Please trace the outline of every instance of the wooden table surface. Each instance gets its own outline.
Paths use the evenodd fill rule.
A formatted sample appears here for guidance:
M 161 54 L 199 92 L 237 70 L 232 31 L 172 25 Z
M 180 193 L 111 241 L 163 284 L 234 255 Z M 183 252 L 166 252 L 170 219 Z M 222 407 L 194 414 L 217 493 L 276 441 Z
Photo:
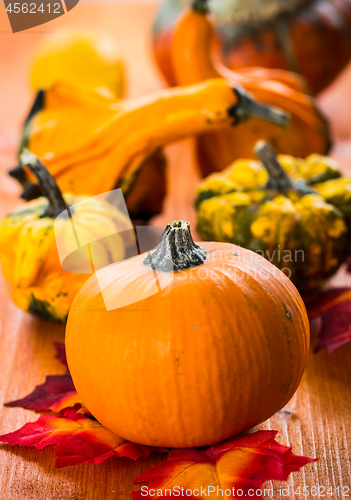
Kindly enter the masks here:
M 66 15 L 46 25 L 16 34 L 11 33 L 3 4 L 0 5 L 0 211 L 1 217 L 20 204 L 18 186 L 5 172 L 14 165 L 20 125 L 33 98 L 28 83 L 28 71 L 31 55 L 47 32 L 59 30 L 61 26 L 72 24 L 90 24 L 100 26 L 119 38 L 126 57 L 128 74 L 129 94 L 133 96 L 157 89 L 164 85 L 152 59 L 150 48 L 150 29 L 157 6 L 153 1 L 87 2 L 82 0 L 78 6 Z M 318 462 L 307 466 L 289 478 L 290 494 L 286 498 L 303 498 L 293 493 L 292 488 L 319 486 L 333 487 L 334 494 L 316 498 L 338 498 L 336 487 L 351 487 L 351 343 L 338 349 L 329 356 L 325 351 L 311 355 L 302 383 L 287 412 L 277 414 L 259 427 L 279 430 L 278 439 L 282 444 L 292 445 L 295 453 L 319 458 Z M 0 500 L 55 500 L 93 500 L 128 499 L 132 481 L 142 472 L 164 459 L 165 455 L 152 454 L 148 459 L 131 460 L 111 458 L 99 466 L 87 465 L 55 470 L 52 446 L 41 451 L 30 448 L 10 447 L 2 445 L 0 449 Z M 15 408 L 3 408 L 3 402 L 16 399 L 26 395 L 49 374 L 62 373 L 64 368 L 54 358 L 53 341 L 64 341 L 64 327 L 48 323 L 31 317 L 14 306 L 5 289 L 5 282 L 0 278 L 0 433 L 10 432 L 39 417 L 33 412 Z M 169 192 L 163 214 L 153 221 L 163 226 L 168 221 L 184 218 L 194 223 L 193 196 L 198 177 L 192 155 L 192 143 L 188 141 L 167 148 L 170 165 L 168 178 Z M 351 67 L 349 67 L 332 87 L 319 98 L 321 107 L 329 118 L 336 138 L 333 154 L 351 174 Z M 342 270 L 331 283 L 339 285 L 351 284 Z M 282 498 L 279 494 L 279 483 L 274 482 L 275 499 Z

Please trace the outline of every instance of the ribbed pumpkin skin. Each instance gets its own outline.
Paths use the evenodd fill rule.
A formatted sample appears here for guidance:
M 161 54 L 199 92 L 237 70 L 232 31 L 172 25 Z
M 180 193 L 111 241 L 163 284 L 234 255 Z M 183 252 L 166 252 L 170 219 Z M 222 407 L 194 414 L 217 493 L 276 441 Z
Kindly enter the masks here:
M 195 447 L 213 444 L 248 429 L 265 420 L 287 403 L 297 389 L 303 373 L 309 349 L 309 330 L 307 314 L 302 299 L 288 278 L 265 259 L 249 251 L 231 244 L 215 243 L 201 243 L 208 251 L 205 264 L 175 274 L 169 286 L 152 296 L 129 306 L 107 312 L 96 277 L 91 278 L 83 287 L 72 305 L 67 324 L 66 345 L 69 368 L 76 388 L 87 408 L 102 424 L 124 438 L 144 445 L 174 447 Z M 141 291 L 154 282 L 154 272 L 141 262 L 146 255 L 119 264 L 121 272 L 114 275 L 110 266 L 103 270 L 102 278 L 110 292 L 122 292 L 124 287 Z

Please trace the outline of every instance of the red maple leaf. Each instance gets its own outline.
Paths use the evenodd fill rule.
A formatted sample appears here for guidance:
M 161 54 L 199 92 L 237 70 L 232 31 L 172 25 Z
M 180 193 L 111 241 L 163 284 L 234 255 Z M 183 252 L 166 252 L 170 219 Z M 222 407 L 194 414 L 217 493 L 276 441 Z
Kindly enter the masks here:
M 81 401 L 76 391 L 70 374 L 69 374 L 64 343 L 54 343 L 56 354 L 55 358 L 59 360 L 67 369 L 65 375 L 49 375 L 46 379 L 44 383 L 37 386 L 32 393 L 21 399 L 6 403 L 5 406 L 12 407 L 20 407 L 37 411 L 52 411 L 57 413 L 68 407 L 72 407 Z
M 27 397 L 9 404 L 39 410 L 48 409 L 59 411 L 59 415 L 42 415 L 36 422 L 28 423 L 16 431 L 0 436 L 0 440 L 10 445 L 33 446 L 38 449 L 51 445 L 55 445 L 56 467 L 63 467 L 87 463 L 98 464 L 112 456 L 125 457 L 135 460 L 140 457 L 146 457 L 153 451 L 170 453 L 168 461 L 153 468 L 138 478 L 135 482 L 149 481 L 149 488 L 160 489 L 158 496 L 163 496 L 162 492 L 171 487 L 176 487 L 195 490 L 200 486 L 204 488 L 221 485 L 225 489 L 242 489 L 243 493 L 251 489 L 258 490 L 264 482 L 270 479 L 286 480 L 289 474 L 315 459 L 293 455 L 291 449 L 281 445 L 275 441 L 276 431 L 260 431 L 253 434 L 243 434 L 206 449 L 178 449 L 170 450 L 139 445 L 125 440 L 103 426 L 91 416 L 80 402 L 69 373 L 64 375 L 48 376 L 45 383 L 39 386 Z M 141 491 L 131 493 L 134 499 L 139 499 L 144 496 Z M 168 498 L 184 496 L 188 498 L 202 498 L 197 495 L 193 497 L 182 493 Z M 58 352 L 61 360 L 65 360 L 64 349 L 60 348 Z M 256 494 L 249 498 L 262 498 Z M 73 406 L 61 409 L 69 403 Z
M 66 356 L 65 345 L 64 343 L 55 342 L 54 345 L 54 346 L 56 350 L 56 354 L 55 358 L 58 359 L 66 368 L 68 373 L 68 367 L 67 360 Z
M 55 453 L 57 457 L 55 464 L 58 467 L 62 467 L 87 463 L 99 464 L 111 456 L 127 457 L 135 460 L 141 456 L 146 457 L 153 451 L 168 451 L 163 449 L 137 445 L 123 439 L 107 429 L 98 422 L 74 410 L 66 410 L 60 415 L 42 415 L 36 422 L 28 423 L 16 431 L 0 436 L 0 440 L 10 445 L 33 446 L 38 449 L 51 445 L 55 445 Z
M 305 465 L 316 460 L 293 454 L 291 448 L 281 445 L 275 441 L 276 431 L 258 431 L 252 434 L 243 434 L 203 450 L 191 449 L 175 449 L 171 450 L 167 461 L 157 465 L 137 478 L 133 483 L 148 482 L 149 486 L 143 486 L 141 490 L 132 493 L 133 500 L 139 500 L 146 496 L 146 492 L 154 498 L 175 498 L 181 496 L 189 498 L 242 498 L 261 499 L 263 494 L 258 492 L 265 481 L 272 480 L 286 481 L 290 473 L 298 470 Z
M 308 306 L 308 313 L 310 319 L 320 318 L 320 330 L 318 334 L 319 339 L 317 344 L 314 349 L 314 353 L 324 348 L 330 353 L 337 348 L 351 340 L 351 288 L 338 288 L 329 290 L 323 293 L 319 299 Z
M 5 406 L 14 407 L 20 407 L 37 411 L 50 410 L 54 412 L 59 412 L 64 408 L 73 406 L 77 403 L 81 402 L 80 398 L 76 391 L 70 374 L 65 374 L 63 375 L 52 375 L 48 376 L 43 384 L 37 386 L 31 394 L 21 399 L 11 402 L 5 403 Z

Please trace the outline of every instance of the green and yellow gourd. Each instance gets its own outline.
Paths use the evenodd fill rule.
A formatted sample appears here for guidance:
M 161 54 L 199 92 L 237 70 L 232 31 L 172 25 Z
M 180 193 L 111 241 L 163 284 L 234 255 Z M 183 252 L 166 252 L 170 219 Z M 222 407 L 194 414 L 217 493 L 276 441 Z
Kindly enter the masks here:
M 92 274 L 91 259 L 86 246 L 79 252 L 73 230 L 73 226 L 80 237 L 87 235 L 96 237 L 93 266 L 98 269 L 124 258 L 130 232 L 130 221 L 123 213 L 105 201 L 85 196 L 74 196 L 68 193 L 62 195 L 53 178 L 37 158 L 25 149 L 21 156 L 22 164 L 28 166 L 37 179 L 44 196 L 29 202 L 5 218 L 0 224 L 0 259 L 5 279 L 9 286 L 14 303 L 23 310 L 43 319 L 58 322 L 65 322 L 73 299 L 83 285 Z M 60 238 L 61 245 L 69 258 L 69 266 L 74 272 L 63 270 L 55 238 Z M 66 211 L 69 206 L 74 226 L 69 217 L 56 217 Z M 117 224 L 120 232 L 124 229 L 124 240 L 116 230 Z M 106 234 L 114 234 L 113 239 L 105 238 Z
M 223 172 L 212 174 L 201 182 L 196 192 L 197 228 L 203 240 L 230 242 L 255 251 L 264 256 L 289 276 L 305 298 L 312 296 L 321 289 L 326 279 L 333 275 L 351 252 L 351 179 L 343 177 L 336 162 L 329 157 L 313 154 L 304 159 L 283 155 L 276 156 L 267 144 L 261 141 L 256 145 L 255 151 L 261 161 L 241 159 L 236 161 Z

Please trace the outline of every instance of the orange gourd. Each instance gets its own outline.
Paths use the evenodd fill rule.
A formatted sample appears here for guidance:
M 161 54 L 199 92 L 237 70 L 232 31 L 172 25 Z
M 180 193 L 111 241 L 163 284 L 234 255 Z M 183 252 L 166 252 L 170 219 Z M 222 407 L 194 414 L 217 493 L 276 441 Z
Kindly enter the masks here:
M 307 94 L 303 79 L 287 71 L 256 68 L 231 71 L 214 58 L 212 48 L 215 36 L 212 24 L 207 15 L 206 0 L 196 0 L 191 9 L 187 9 L 177 24 L 173 36 L 171 48 L 171 60 L 175 79 L 178 85 L 193 84 L 207 79 L 221 76 L 232 83 L 239 84 L 261 101 L 282 108 L 291 114 L 291 126 L 285 130 L 251 119 L 238 130 L 225 130 L 210 134 L 200 135 L 197 139 L 197 151 L 200 167 L 203 175 L 222 170 L 238 158 L 253 158 L 253 148 L 258 139 L 264 139 L 273 144 L 276 150 L 295 156 L 306 156 L 312 153 L 326 154 L 330 145 L 327 124 L 319 112 L 314 99 Z
M 87 88 L 65 82 L 62 82 L 48 89 L 39 91 L 24 125 L 20 149 L 27 147 L 36 152 L 42 157 L 46 155 L 55 163 L 55 159 L 62 151 L 67 152 L 67 168 L 62 168 L 53 172 L 63 191 L 73 191 L 77 194 L 93 193 L 98 195 L 97 187 L 101 177 L 101 164 L 105 162 L 105 158 L 99 158 L 90 170 L 84 168 L 80 173 L 76 173 L 77 164 L 70 164 L 69 159 L 76 147 L 82 142 L 86 144 L 86 150 L 90 148 L 89 138 L 93 139 L 101 128 L 109 122 L 116 113 L 114 106 L 118 106 L 120 102 Z M 156 214 L 161 212 L 166 191 L 166 171 L 167 161 L 162 148 L 158 148 L 150 154 L 146 154 L 139 162 L 139 172 L 135 177 L 132 188 L 125 197 L 128 213 L 132 219 L 146 221 Z M 42 195 L 40 188 L 31 172 L 19 165 L 8 173 L 17 180 L 25 187 L 21 197 L 29 201 Z M 104 174 L 105 187 L 107 181 L 112 190 L 117 182 L 118 174 L 114 168 L 115 163 L 111 162 L 110 167 Z M 50 163 L 49 169 L 52 169 L 50 160 L 45 159 L 45 164 Z M 100 136 L 99 144 L 103 141 Z
M 231 68 L 258 65 L 270 68 L 290 69 L 304 75 L 313 94 L 319 93 L 329 86 L 349 62 L 351 57 L 351 0 L 271 0 L 263 2 L 256 0 L 230 1 L 228 2 L 220 2 L 227 7 L 217 14 L 219 32 L 222 42 L 224 62 Z M 235 4 L 240 7 L 235 9 Z
M 256 66 L 294 71 L 304 76 L 311 90 L 315 93 L 322 91 L 332 82 L 349 62 L 351 55 L 351 39 L 350 35 L 351 19 L 351 0 L 217 0 L 211 2 L 216 24 L 216 30 L 220 41 L 219 48 L 222 59 L 229 68 L 240 71 L 245 67 L 249 68 Z M 169 54 L 172 37 L 177 19 L 183 8 L 191 5 L 194 0 L 166 0 L 158 12 L 153 27 L 153 45 L 156 61 L 162 73 L 171 85 L 176 84 Z M 195 0 L 198 6 L 203 0 Z
M 76 388 L 86 407 L 102 424 L 127 440 L 151 446 L 189 447 L 213 444 L 252 427 L 268 418 L 286 404 L 296 391 L 303 373 L 309 348 L 309 326 L 304 304 L 293 284 L 283 273 L 262 257 L 250 251 L 228 243 L 193 243 L 188 222 L 178 221 L 167 225 L 155 251 L 103 269 L 85 284 L 75 299 L 69 314 L 66 333 L 66 345 L 69 368 Z
M 168 144 L 198 133 L 234 127 L 253 116 L 280 126 L 287 126 L 290 117 L 284 111 L 258 103 L 240 86 L 232 87 L 222 78 L 216 78 L 199 84 L 159 90 L 148 95 L 116 102 L 85 89 L 62 81 L 39 95 L 25 124 L 22 145 L 26 146 L 43 161 L 63 192 L 101 194 L 117 187 L 122 189 L 131 217 L 146 220 L 160 211 L 165 191 L 165 162 L 161 149 Z M 25 198 L 38 196 L 37 188 L 28 174 L 20 167 L 9 172 L 25 186 Z

